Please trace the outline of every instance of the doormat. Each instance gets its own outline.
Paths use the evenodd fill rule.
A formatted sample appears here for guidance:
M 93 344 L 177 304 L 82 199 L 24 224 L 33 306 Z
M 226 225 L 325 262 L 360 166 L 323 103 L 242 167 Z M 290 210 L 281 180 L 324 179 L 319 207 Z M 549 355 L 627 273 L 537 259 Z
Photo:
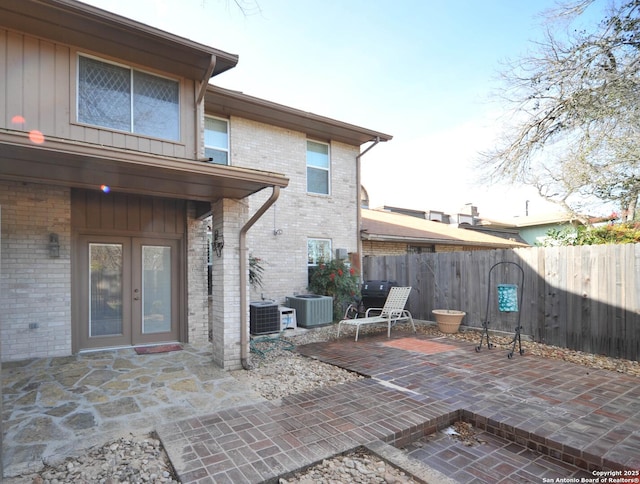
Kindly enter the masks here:
M 404 350 L 416 352 L 428 355 L 459 349 L 456 346 L 448 345 L 427 340 L 420 340 L 412 338 L 400 338 L 402 339 L 393 340 L 388 342 L 382 343 L 385 346 L 391 347 Z
M 162 353 L 182 350 L 183 349 L 181 344 L 162 344 L 164 345 L 146 346 L 136 347 L 134 348 L 137 354 L 141 355 L 148 354 Z

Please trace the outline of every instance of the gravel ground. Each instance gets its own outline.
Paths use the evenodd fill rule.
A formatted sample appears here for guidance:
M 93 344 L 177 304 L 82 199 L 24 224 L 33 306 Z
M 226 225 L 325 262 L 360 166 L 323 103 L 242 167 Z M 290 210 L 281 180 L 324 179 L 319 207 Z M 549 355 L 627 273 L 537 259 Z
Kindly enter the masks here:
M 132 435 L 108 443 L 101 447 L 93 449 L 86 455 L 75 459 L 69 459 L 63 464 L 56 467 L 47 467 L 41 472 L 28 476 L 8 479 L 2 482 L 8 483 L 59 484 L 90 484 L 99 483 L 104 484 L 127 483 L 180 483 L 175 477 L 159 440 L 153 435 L 136 436 Z
M 346 483 L 379 484 L 403 484 L 417 482 L 409 476 L 376 457 L 371 455 L 364 450 L 358 449 L 351 453 L 326 460 L 303 472 L 297 473 L 290 478 L 281 478 L 279 484 L 337 484 Z
M 62 465 L 55 468 L 47 468 L 37 474 L 5 480 L 6 484 L 31 483 L 35 484 L 100 483 L 104 484 L 127 483 L 177 483 L 161 445 L 154 435 L 131 435 L 90 451 L 87 455 L 77 459 L 69 459 Z M 300 356 L 286 349 L 287 344 L 256 343 L 250 359 L 252 370 L 231 372 L 237 380 L 249 382 L 253 389 L 269 400 L 278 399 L 288 395 L 356 380 L 362 377 L 339 368 Z M 281 484 L 307 484 L 343 482 L 401 484 L 414 482 L 411 477 L 361 450 L 357 450 L 349 454 L 326 460 L 312 468 L 280 480 Z M 593 368 L 602 368 L 640 377 L 640 366 L 638 362 L 604 357 L 527 341 L 523 341 L 524 352 L 544 357 L 560 359 Z M 295 344 L 304 344 L 334 339 L 335 328 L 331 326 L 308 331 L 303 334 L 284 338 Z M 439 332 L 435 326 L 418 324 L 418 332 L 473 342 L 479 342 L 479 332 L 471 331 L 448 335 Z M 491 337 L 495 344 L 508 344 L 510 337 Z M 384 328 L 369 327 L 361 329 L 361 334 L 384 331 Z M 347 329 L 343 337 L 352 337 Z

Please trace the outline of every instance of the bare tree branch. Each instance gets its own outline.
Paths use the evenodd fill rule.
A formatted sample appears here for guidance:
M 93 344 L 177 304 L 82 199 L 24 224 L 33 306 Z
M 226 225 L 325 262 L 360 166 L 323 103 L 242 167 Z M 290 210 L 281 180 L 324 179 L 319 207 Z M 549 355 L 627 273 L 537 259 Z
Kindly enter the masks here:
M 535 44 L 536 53 L 511 63 L 503 73 L 502 99 L 512 106 L 512 121 L 493 150 L 482 154 L 483 163 L 491 176 L 536 186 L 542 196 L 574 211 L 582 209 L 585 202 L 617 202 L 633 218 L 640 188 L 640 69 L 640 0 L 614 1 L 594 32 L 553 30 L 554 24 L 549 20 L 544 41 Z M 567 21 L 575 19 L 593 4 L 594 0 L 581 0 L 563 4 L 563 8 L 549 14 L 549 19 Z

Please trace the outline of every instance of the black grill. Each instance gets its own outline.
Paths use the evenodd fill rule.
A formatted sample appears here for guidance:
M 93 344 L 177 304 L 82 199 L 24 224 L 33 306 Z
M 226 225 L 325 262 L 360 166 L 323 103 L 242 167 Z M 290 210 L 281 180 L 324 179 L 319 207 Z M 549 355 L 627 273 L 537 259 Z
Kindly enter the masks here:
M 398 285 L 396 281 L 382 280 L 369 280 L 363 282 L 361 289 L 362 300 L 366 309 L 373 308 L 382 308 L 391 289 L 393 287 Z

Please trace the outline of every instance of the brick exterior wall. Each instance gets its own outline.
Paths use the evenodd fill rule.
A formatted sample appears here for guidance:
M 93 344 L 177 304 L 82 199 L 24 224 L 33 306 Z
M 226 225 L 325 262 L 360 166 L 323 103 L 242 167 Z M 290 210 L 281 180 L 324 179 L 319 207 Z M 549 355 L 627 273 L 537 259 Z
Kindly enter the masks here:
M 207 253 L 208 249 L 207 232 L 209 220 L 196 220 L 194 204 L 190 203 L 187 210 L 187 232 L 186 236 L 187 256 L 187 342 L 195 344 L 206 344 L 209 339 L 209 332 L 210 328 L 207 274 Z
M 364 241 L 363 242 L 363 256 L 394 256 L 407 254 L 408 244 L 403 242 Z M 491 250 L 494 248 L 488 247 L 467 246 L 459 245 L 434 245 L 434 252 L 474 251 L 479 250 Z M 430 246 L 425 246 L 425 253 Z
M 4 181 L 0 181 L 1 257 L 2 270 L 0 274 L 0 313 L 2 320 L 0 331 L 2 361 L 41 357 L 64 356 L 72 354 L 71 287 L 71 269 L 70 256 L 71 222 L 70 192 L 68 188 Z M 207 285 L 207 222 L 194 219 L 194 208 L 190 204 L 187 219 L 187 315 L 186 340 L 191 343 L 202 344 L 208 342 L 209 324 Z M 60 258 L 49 258 L 48 237 L 51 232 L 59 234 Z M 34 322 L 39 326 L 33 330 L 28 327 Z
M 251 301 L 263 297 L 284 304 L 286 296 L 307 292 L 307 238 L 331 239 L 333 254 L 337 248 L 343 248 L 350 252 L 357 252 L 357 212 L 356 157 L 359 153 L 359 147 L 334 142 L 330 143 L 330 195 L 308 194 L 306 188 L 306 137 L 304 133 L 283 129 L 233 116 L 230 120 L 231 165 L 281 173 L 289 178 L 289 186 L 281 191 L 279 199 L 249 231 L 247 240 L 249 253 L 263 260 L 264 272 L 262 288 L 251 289 Z M 266 190 L 249 197 L 249 217 L 271 196 L 271 190 Z M 274 230 L 281 230 L 281 235 L 274 235 Z
M 331 178 L 329 195 L 308 194 L 306 190 L 306 137 L 304 133 L 283 129 L 237 117 L 230 117 L 230 165 L 284 174 L 289 178 L 289 186 L 281 191 L 279 199 L 253 226 L 247 234 L 247 253 L 261 259 L 264 270 L 262 288 L 250 288 L 248 300 L 272 299 L 285 305 L 286 296 L 307 292 L 307 238 L 331 239 L 333 250 L 343 248 L 350 252 L 357 252 L 357 213 L 356 158 L 360 148 L 340 143 L 330 143 Z M 213 357 L 215 364 L 227 369 L 240 368 L 239 256 L 238 237 L 242 225 L 265 203 L 272 193 L 269 188 L 242 201 L 222 200 L 213 203 L 212 229 L 224 234 L 225 246 L 221 257 L 214 256 L 212 275 L 213 294 L 209 302 Z
M 462 251 L 466 249 L 462 246 L 454 245 L 436 245 L 435 250 L 435 252 L 451 252 Z
M 0 180 L 1 256 L 2 270 L 0 274 L 0 316 L 2 320 L 0 327 L 1 352 L 3 361 L 52 356 L 62 356 L 71 354 L 71 276 L 70 253 L 71 222 L 70 217 L 70 189 L 61 187 L 5 181 Z M 49 258 L 48 241 L 50 232 L 59 234 L 60 258 Z M 30 329 L 30 324 L 36 324 L 38 328 Z
M 388 256 L 405 255 L 407 252 L 407 244 L 400 242 L 392 242 L 370 241 L 367 240 L 362 243 L 363 256 Z
M 282 191 L 279 199 L 249 231 L 247 241 L 248 252 L 264 261 L 264 287 L 250 292 L 249 301 L 263 297 L 283 304 L 287 295 L 307 292 L 307 239 L 312 238 L 331 239 L 333 251 L 341 247 L 351 254 L 357 250 L 356 158 L 360 148 L 336 142 L 330 144 L 331 179 L 329 196 L 308 194 L 306 190 L 306 134 L 234 117 L 230 121 L 231 165 L 286 174 L 291 184 Z M 35 357 L 65 356 L 72 353 L 71 294 L 71 261 L 70 256 L 71 222 L 70 192 L 68 188 L 0 181 L 0 204 L 2 208 L 2 263 L 0 304 L 2 357 L 4 361 Z M 204 221 L 195 220 L 193 205 L 188 208 L 187 226 L 186 309 L 187 327 L 182 337 L 191 343 L 207 343 L 211 330 L 215 363 L 225 368 L 238 368 L 240 364 L 239 263 L 238 233 L 243 224 L 272 194 L 268 189 L 241 201 L 221 200 L 212 204 L 214 217 Z M 213 297 L 207 297 L 207 225 L 212 223 L 226 238 L 222 257 L 213 259 Z M 60 238 L 60 258 L 49 258 L 47 245 L 49 232 L 58 233 Z M 29 330 L 30 323 L 36 323 L 39 327 Z M 274 235 L 274 229 L 282 231 L 280 235 Z
M 444 252 L 467 251 L 483 251 L 496 249 L 493 247 L 468 246 L 456 245 L 455 246 L 449 245 L 436 245 L 435 252 Z

